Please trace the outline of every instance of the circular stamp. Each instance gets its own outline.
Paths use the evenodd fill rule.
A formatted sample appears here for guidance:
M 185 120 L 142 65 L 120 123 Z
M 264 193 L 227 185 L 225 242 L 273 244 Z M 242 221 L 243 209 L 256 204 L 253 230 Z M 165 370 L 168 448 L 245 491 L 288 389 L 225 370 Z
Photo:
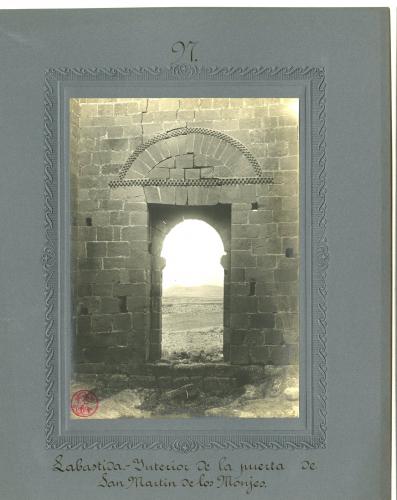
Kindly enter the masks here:
M 97 411 L 99 403 L 97 396 L 92 392 L 88 390 L 79 390 L 73 394 L 71 401 L 71 408 L 74 414 L 79 417 L 89 417 L 93 415 Z

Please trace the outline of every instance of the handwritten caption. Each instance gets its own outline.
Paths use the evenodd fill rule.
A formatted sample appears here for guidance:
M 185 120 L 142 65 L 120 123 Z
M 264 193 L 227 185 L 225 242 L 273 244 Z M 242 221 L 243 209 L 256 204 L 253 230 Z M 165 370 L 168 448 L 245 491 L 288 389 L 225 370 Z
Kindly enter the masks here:
M 123 463 L 103 459 L 93 462 L 87 462 L 82 457 L 72 462 L 65 461 L 64 456 L 60 453 L 55 459 L 52 465 L 53 472 L 70 473 L 94 473 L 96 478 L 96 486 L 105 489 L 132 489 L 157 488 L 166 489 L 183 488 L 188 489 L 197 488 L 209 490 L 222 488 L 240 490 L 248 495 L 256 491 L 267 489 L 271 476 L 283 474 L 287 471 L 286 463 L 275 461 L 270 461 L 266 463 L 244 463 L 240 462 L 232 464 L 230 460 L 224 456 L 217 460 L 203 460 L 184 462 L 171 461 L 162 463 L 150 461 L 137 457 Z M 317 468 L 316 463 L 308 460 L 303 460 L 298 464 L 301 471 L 315 472 Z

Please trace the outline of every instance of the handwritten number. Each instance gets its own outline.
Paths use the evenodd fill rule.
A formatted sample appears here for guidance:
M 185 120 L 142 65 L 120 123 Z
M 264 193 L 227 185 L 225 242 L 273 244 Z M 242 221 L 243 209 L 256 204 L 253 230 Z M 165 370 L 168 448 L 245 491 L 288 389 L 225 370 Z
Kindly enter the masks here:
M 301 462 L 301 470 L 308 471 L 315 471 L 317 470 L 317 466 L 315 462 L 307 461 L 309 460 L 305 460 Z
M 172 53 L 176 53 L 176 54 L 180 53 L 180 55 L 176 60 L 175 62 L 182 58 L 184 54 L 186 49 L 185 44 L 181 41 L 177 41 L 179 42 L 175 42 L 172 46 Z
M 180 54 L 174 62 L 181 60 L 183 58 L 191 62 L 197 62 L 198 58 L 195 57 L 194 53 L 194 49 L 199 42 L 188 41 L 186 45 L 183 41 L 177 41 L 172 45 L 171 50 L 173 54 Z

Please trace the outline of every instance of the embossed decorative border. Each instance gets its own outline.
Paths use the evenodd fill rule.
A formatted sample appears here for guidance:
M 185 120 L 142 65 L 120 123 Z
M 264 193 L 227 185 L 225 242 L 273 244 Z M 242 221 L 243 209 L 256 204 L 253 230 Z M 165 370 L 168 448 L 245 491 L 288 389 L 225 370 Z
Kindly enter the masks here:
M 186 453 L 204 449 L 303 449 L 324 448 L 326 444 L 327 415 L 326 348 L 327 320 L 327 290 L 326 281 L 329 256 L 326 228 L 326 94 L 325 69 L 318 67 L 208 67 L 182 64 L 165 67 L 98 68 L 52 68 L 46 72 L 44 84 L 44 211 L 45 241 L 42 257 L 45 286 L 45 390 L 46 398 L 45 421 L 45 440 L 47 448 L 66 449 L 164 449 Z M 293 81 L 306 83 L 310 91 L 311 149 L 310 153 L 312 201 L 312 290 L 313 294 L 312 325 L 311 353 L 312 359 L 312 377 L 314 382 L 312 402 L 313 420 L 312 431 L 303 435 L 280 431 L 272 435 L 249 431 L 240 433 L 228 432 L 212 435 L 202 432 L 177 435 L 173 432 L 154 435 L 147 431 L 131 434 L 121 432 L 116 435 L 90 433 L 75 435 L 62 434 L 58 428 L 59 417 L 57 386 L 58 358 L 57 325 L 59 314 L 57 307 L 57 286 L 59 275 L 57 252 L 59 244 L 57 230 L 57 214 L 59 209 L 57 196 L 58 100 L 57 90 L 59 82 L 88 81 L 97 82 L 102 81 L 113 82 L 182 81 L 222 82 L 262 82 L 274 82 Z M 264 177 L 253 177 L 250 181 L 265 182 Z

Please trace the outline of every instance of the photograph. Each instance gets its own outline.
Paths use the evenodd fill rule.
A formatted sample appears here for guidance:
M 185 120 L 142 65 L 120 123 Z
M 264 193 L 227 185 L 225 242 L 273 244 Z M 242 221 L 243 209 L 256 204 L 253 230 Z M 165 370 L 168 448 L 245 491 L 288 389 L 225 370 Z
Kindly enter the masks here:
M 299 312 L 300 268 L 299 205 L 299 97 L 174 97 L 72 98 L 68 99 L 70 212 L 71 312 L 70 419 L 175 419 L 196 417 L 259 418 L 299 418 Z

